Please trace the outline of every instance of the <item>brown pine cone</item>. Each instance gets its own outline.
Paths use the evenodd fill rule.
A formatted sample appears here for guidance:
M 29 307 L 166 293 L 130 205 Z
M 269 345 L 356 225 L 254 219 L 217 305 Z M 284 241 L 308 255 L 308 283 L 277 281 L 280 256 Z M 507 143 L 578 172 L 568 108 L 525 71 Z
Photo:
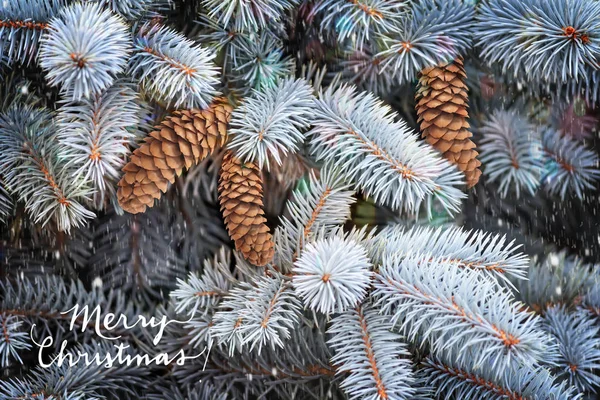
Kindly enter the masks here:
M 232 106 L 222 100 L 216 100 L 207 110 L 185 110 L 177 111 L 162 121 L 149 135 L 141 146 L 133 152 L 129 161 L 123 169 L 124 175 L 118 184 L 119 188 L 117 194 L 119 203 L 124 210 L 133 214 L 144 212 L 147 207 L 152 207 L 155 199 L 159 199 L 164 192 L 168 189 L 169 183 L 173 183 L 176 175 L 180 175 L 184 168 L 189 168 L 205 158 L 226 141 L 227 135 L 227 126 L 232 110 Z
M 264 216 L 263 203 L 263 184 L 260 170 L 255 164 L 250 162 L 242 163 L 231 151 L 227 151 L 223 159 L 220 173 L 219 186 L 219 197 L 221 208 L 230 237 L 234 240 L 236 249 L 242 253 L 245 259 L 257 266 L 262 266 L 271 261 L 274 255 L 274 244 Z
M 476 145 L 471 139 L 473 134 L 468 130 L 470 126 L 467 121 L 468 115 L 468 100 L 467 87 L 465 83 L 466 75 L 461 57 L 454 61 L 449 63 L 442 63 L 437 66 L 424 68 L 420 74 L 416 108 L 422 134 L 426 141 L 442 153 L 445 158 L 456 165 L 465 175 L 468 187 L 473 187 L 479 180 L 481 173 L 479 169 L 481 162 L 476 158 L 479 153 L 475 149 Z

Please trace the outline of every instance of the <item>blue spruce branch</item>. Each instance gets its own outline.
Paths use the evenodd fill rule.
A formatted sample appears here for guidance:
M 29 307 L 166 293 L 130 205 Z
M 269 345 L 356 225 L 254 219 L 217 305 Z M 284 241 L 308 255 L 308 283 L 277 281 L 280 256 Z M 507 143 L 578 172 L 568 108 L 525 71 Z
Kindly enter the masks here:
M 256 0 L 251 3 L 244 0 L 203 0 L 203 4 L 208 11 L 208 16 L 217 20 L 221 25 L 226 26 L 233 25 L 236 29 L 257 32 L 260 28 L 265 28 L 270 24 L 279 20 L 283 15 L 285 11 L 289 10 L 300 2 L 297 0 Z
M 229 145 L 241 159 L 257 163 L 259 168 L 270 168 L 270 159 L 281 165 L 282 159 L 290 153 L 296 153 L 304 140 L 304 131 L 309 125 L 309 117 L 314 104 L 313 100 L 312 89 L 304 79 L 295 80 L 287 79 L 278 82 L 274 87 L 259 91 L 255 91 L 252 96 L 246 98 L 243 104 L 232 113 L 229 134 L 234 136 Z
M 29 334 L 22 329 L 23 321 L 20 321 L 15 315 L 0 314 L 0 328 L 3 335 L 3 339 L 0 343 L 0 366 L 7 369 L 14 359 L 18 363 L 22 364 L 23 362 L 19 354 L 20 351 L 31 349 L 32 346 L 29 342 Z
M 496 111 L 484 122 L 479 131 L 483 137 L 480 146 L 481 161 L 484 166 L 484 173 L 491 182 L 498 181 L 500 194 L 505 198 L 511 189 L 519 197 L 522 190 L 533 195 L 541 183 L 542 163 L 542 157 L 541 136 L 539 130 L 533 127 L 529 122 L 514 111 Z
M 160 3 L 166 1 L 162 0 L 86 0 L 89 2 L 98 2 L 102 7 L 107 8 L 128 20 L 134 20 L 138 19 Z
M 580 295 L 587 293 L 592 289 L 597 278 L 593 271 L 593 266 L 583 263 L 581 259 L 569 255 L 564 251 L 558 253 L 550 253 L 544 260 L 532 263 L 527 272 L 527 280 L 515 281 L 516 291 L 514 295 L 538 313 L 543 314 L 549 308 L 557 306 L 564 306 L 571 309 L 578 304 Z
M 224 64 L 231 80 L 239 86 L 242 93 L 248 92 L 249 88 L 264 90 L 274 90 L 278 85 L 280 80 L 291 75 L 294 70 L 294 64 L 292 59 L 285 55 L 282 40 L 270 32 L 262 32 L 258 34 L 243 34 L 235 36 L 228 47 L 229 52 L 225 52 L 226 58 Z
M 281 224 L 275 231 L 276 250 L 275 255 L 275 263 L 281 267 L 291 266 L 307 242 L 312 240 L 319 234 L 328 235 L 350 218 L 350 207 L 355 201 L 354 192 L 339 174 L 324 167 L 320 172 L 318 179 L 313 172 L 309 177 L 307 187 L 299 187 L 293 193 L 293 197 L 288 201 L 286 206 L 288 216 L 280 217 Z
M 5 1 L 0 9 L 0 61 L 5 60 L 10 64 L 17 61 L 26 64 L 28 64 L 35 60 L 38 54 L 40 40 L 42 36 L 48 29 L 48 25 L 51 19 L 67 4 L 67 0 L 12 0 Z
M 230 272 L 230 252 L 225 248 L 221 248 L 218 254 L 212 259 L 205 260 L 203 267 L 202 274 L 199 276 L 193 272 L 189 274 L 186 280 L 179 278 L 177 281 L 178 288 L 170 292 L 170 296 L 175 305 L 175 311 L 179 313 L 184 313 L 188 315 L 194 315 L 198 312 L 206 313 L 217 306 L 222 298 L 228 294 L 233 284 L 237 281 Z
M 0 176 L 0 222 L 4 223 L 8 217 L 12 214 L 14 208 L 14 204 L 9 192 L 5 189 L 5 183 Z
M 392 399 L 411 399 L 416 390 L 411 386 L 415 379 L 406 347 L 401 341 L 398 334 L 391 332 L 392 326 L 387 318 L 379 314 L 378 309 L 368 305 L 362 305 L 347 311 L 334 318 L 328 331 L 331 336 L 328 343 L 334 350 L 332 361 L 337 367 L 338 373 L 348 373 L 341 385 L 350 399 L 362 399 L 366 398 L 375 400 Z
M 143 117 L 147 111 L 133 85 L 125 80 L 119 80 L 107 90 L 77 102 L 67 102 L 59 108 L 56 120 L 58 127 L 58 137 L 65 148 L 62 156 L 67 160 L 66 165 L 72 167 L 74 179 L 80 179 L 94 189 L 93 202 L 95 208 L 103 210 L 108 200 L 117 205 L 116 185 L 121 175 L 121 170 L 141 131 L 137 128 L 144 125 Z
M 49 83 L 54 86 L 60 85 L 62 93 L 68 98 L 77 101 L 99 93 L 112 85 L 117 75 L 124 71 L 131 49 L 131 38 L 126 24 L 121 18 L 106 10 L 102 10 L 98 4 L 84 3 L 76 3 L 68 7 L 62 8 L 55 18 L 49 24 L 47 34 L 43 36 L 40 48 L 39 61 L 41 66 L 45 71 Z
M 457 0 L 418 0 L 413 3 L 409 14 L 387 32 L 380 35 L 383 42 L 381 51 L 376 55 L 383 68 L 391 68 L 400 83 L 411 82 L 423 68 L 451 61 L 471 47 L 472 33 L 472 22 L 474 15 L 474 7 L 469 1 Z
M 319 3 L 313 12 L 319 12 L 323 14 L 323 20 L 321 24 L 321 29 L 328 29 L 337 33 L 338 39 L 341 42 L 352 37 L 356 37 L 356 45 L 359 49 L 366 43 L 378 32 L 385 32 L 391 29 L 392 25 L 407 9 L 405 0 L 394 0 L 390 1 L 380 0 L 358 0 L 354 1 L 338 0 L 324 0 Z
M 588 391 L 595 392 L 600 386 L 600 376 L 596 373 L 600 367 L 600 326 L 594 324 L 593 320 L 583 311 L 568 312 L 564 307 L 553 307 L 547 310 L 544 316 L 544 328 L 555 337 L 558 345 L 558 356 L 555 362 L 557 366 L 552 369 L 558 378 L 563 378 L 580 392 Z
M 455 347 L 459 350 L 456 356 L 459 360 L 471 357 L 475 363 L 490 362 L 494 368 L 501 369 L 506 365 L 522 363 L 533 364 L 544 358 L 546 351 L 550 348 L 548 335 L 541 330 L 539 318 L 530 313 L 521 310 L 521 305 L 513 300 L 509 292 L 501 289 L 490 280 L 482 280 L 476 272 L 462 270 L 442 259 L 423 260 L 419 255 L 405 257 L 393 256 L 385 259 L 376 276 L 374 297 L 384 313 L 391 316 L 392 323 L 400 328 L 410 340 L 417 340 L 421 344 L 428 343 L 435 352 L 447 351 Z
M 473 358 L 464 357 L 459 362 L 455 352 L 444 356 L 433 355 L 426 358 L 421 374 L 429 384 L 434 386 L 437 398 L 453 398 L 469 400 L 513 400 L 528 399 L 551 400 L 575 400 L 582 397 L 567 387 L 566 382 L 561 383 L 544 368 L 522 365 L 513 365 L 507 366 L 498 371 L 488 363 L 481 365 L 475 362 Z
M 567 192 L 574 192 L 577 197 L 581 199 L 584 197 L 584 191 L 594 189 L 596 181 L 600 180 L 599 158 L 595 152 L 587 148 L 581 143 L 567 136 L 561 136 L 559 132 L 549 127 L 542 134 L 542 141 L 544 156 L 544 169 L 542 179 L 545 189 L 552 194 L 559 195 L 561 199 L 565 199 Z
M 24 203 L 34 222 L 40 222 L 44 225 L 53 219 L 61 231 L 68 231 L 73 227 L 83 226 L 85 220 L 94 217 L 93 213 L 86 209 L 82 202 L 88 201 L 92 192 L 80 181 L 74 180 L 63 159 L 64 149 L 56 139 L 56 129 L 51 114 L 47 110 L 23 105 L 15 105 L 0 115 L 0 173 L 5 179 L 6 187 Z
M 296 292 L 303 301 L 307 308 L 327 314 L 344 311 L 361 303 L 370 285 L 372 265 L 367 257 L 367 251 L 362 245 L 349 238 L 342 238 L 338 236 L 333 236 L 327 239 L 322 239 L 312 243 L 308 243 L 294 264 L 293 275 L 293 284 Z
M 138 398 L 147 384 L 149 371 L 145 366 L 135 366 L 119 365 L 108 368 L 93 362 L 88 366 L 81 360 L 75 366 L 71 367 L 67 358 L 63 364 L 53 363 L 49 368 L 38 367 L 25 378 L 0 381 L 0 395 L 6 398 L 19 399 L 41 399 L 52 400 L 57 399 L 66 400 L 100 400 L 112 396 L 113 398 L 130 399 Z M 112 344 L 97 342 L 79 345 L 67 352 L 75 361 L 79 354 L 86 353 L 92 356 L 96 354 L 116 356 L 116 351 Z M 123 355 L 132 353 L 128 348 Z
M 445 264 L 453 265 L 461 269 L 473 270 L 485 277 L 511 283 L 508 278 L 525 279 L 529 265 L 527 257 L 522 253 L 516 252 L 521 245 L 516 245 L 514 241 L 507 243 L 506 237 L 492 234 L 481 231 L 467 231 L 459 227 L 440 228 L 416 227 L 408 229 L 398 224 L 386 226 L 375 235 L 373 240 L 369 245 L 373 262 L 382 263 L 385 258 L 400 255 L 415 257 L 419 256 L 424 261 L 435 259 L 443 260 Z
M 283 347 L 285 340 L 289 339 L 290 333 L 298 323 L 300 310 L 300 303 L 293 292 L 290 283 L 279 276 L 257 278 L 253 284 L 241 282 L 238 286 L 231 290 L 229 294 L 221 304 L 220 309 L 215 315 L 212 333 L 219 343 L 227 346 L 232 356 L 236 349 L 241 350 L 248 346 L 251 352 L 255 347 L 260 354 L 262 347 Z M 248 298 L 254 299 L 249 303 Z
M 188 39 L 183 35 L 165 26 L 148 24 L 141 27 L 134 41 L 134 53 L 129 62 L 129 73 L 135 78 L 140 80 L 142 88 L 154 99 L 165 102 L 167 106 L 206 109 L 216 94 L 215 86 L 219 83 L 217 77 L 219 73 L 213 61 L 215 54 Z
M 428 195 L 435 194 L 444 200 L 444 205 L 451 211 L 456 211 L 464 194 L 454 186 L 459 182 L 452 182 L 448 185 L 443 185 L 438 178 L 443 174 L 453 173 L 447 170 L 448 163 L 442 159 L 430 148 L 419 142 L 403 121 L 396 121 L 397 115 L 390 108 L 371 94 L 357 93 L 355 87 L 343 86 L 336 90 L 330 88 L 320 94 L 317 100 L 313 123 L 314 128 L 309 134 L 309 147 L 311 155 L 331 167 L 339 168 L 341 173 L 377 202 L 394 208 L 415 211 Z
M 584 77 L 588 66 L 598 70 L 597 58 L 600 54 L 600 25 L 597 20 L 600 15 L 600 6 L 597 2 L 589 0 L 564 0 L 549 2 L 542 0 L 533 0 L 526 2 L 511 0 L 487 0 L 480 6 L 475 30 L 478 44 L 482 48 L 481 55 L 489 64 L 499 63 L 503 68 L 503 73 L 511 73 L 515 76 L 525 77 L 529 80 L 541 80 L 566 83 L 570 79 L 578 80 Z
M 177 252 L 176 229 L 170 222 L 168 215 L 160 208 L 154 208 L 143 214 L 135 215 L 131 214 L 117 215 L 113 213 L 109 214 L 101 220 L 94 231 L 93 240 L 96 250 L 89 263 L 93 271 L 102 279 L 105 286 L 109 288 L 118 287 L 123 291 L 130 294 L 139 304 L 152 304 L 158 299 L 165 297 L 169 291 L 175 288 L 177 279 L 185 276 L 185 262 Z

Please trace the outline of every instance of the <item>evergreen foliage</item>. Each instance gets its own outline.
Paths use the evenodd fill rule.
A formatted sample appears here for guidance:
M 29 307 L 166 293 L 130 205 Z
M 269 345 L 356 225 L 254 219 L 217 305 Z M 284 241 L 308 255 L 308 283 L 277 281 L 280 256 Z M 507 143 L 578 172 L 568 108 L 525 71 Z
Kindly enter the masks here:
M 45 109 L 19 105 L 14 105 L 0 116 L 0 173 L 4 178 L 8 189 L 24 203 L 34 222 L 48 223 L 51 218 L 55 220 L 59 229 L 68 231 L 73 226 L 81 226 L 85 220 L 95 216 L 78 200 L 89 198 L 92 191 L 72 177 L 59 155 L 63 150 L 56 139 L 56 128 L 50 112 Z
M 403 0 L 384 1 L 378 0 L 363 0 L 352 2 L 348 2 L 337 0 L 326 0 L 319 3 L 315 12 L 323 12 L 322 28 L 334 31 L 338 34 L 338 39 L 342 41 L 348 38 L 352 35 L 357 37 L 358 47 L 361 47 L 370 39 L 369 34 L 373 32 L 385 32 L 392 29 L 394 21 L 398 19 L 405 9 L 406 5 Z
M 479 45 L 483 48 L 482 55 L 488 63 L 501 63 L 504 70 L 517 76 L 526 75 L 530 78 L 554 82 L 583 78 L 588 66 L 598 69 L 596 58 L 600 49 L 596 39 L 600 33 L 597 18 L 600 12 L 600 8 L 596 2 L 588 0 L 562 0 L 554 2 L 539 0 L 524 2 L 508 0 L 487 0 L 480 9 L 476 29 Z
M 7 398 L 38 398 L 47 399 L 62 398 L 71 400 L 102 399 L 111 396 L 115 398 L 122 396 L 134 396 L 146 383 L 145 375 L 149 372 L 139 367 L 120 367 L 108 369 L 101 365 L 94 364 L 72 368 L 66 363 L 61 366 L 54 364 L 49 368 L 40 367 L 35 370 L 26 378 L 22 380 L 18 379 L 7 381 L 0 389 L 0 393 Z M 81 345 L 67 353 L 75 357 L 82 352 L 92 354 L 96 351 L 116 355 L 113 347 L 103 343 L 93 343 L 86 345 Z
M 272 89 L 277 85 L 278 81 L 288 76 L 293 72 L 294 68 L 293 62 L 289 58 L 284 55 L 283 44 L 280 39 L 270 32 L 263 32 L 263 33 L 248 35 L 240 35 L 230 44 L 231 52 L 228 56 L 231 60 L 230 65 L 232 68 L 232 81 L 241 83 L 242 87 L 238 90 L 243 93 L 247 92 L 247 88 L 262 89 Z
M 68 7 L 62 8 L 58 14 L 48 25 L 48 34 L 42 38 L 39 57 L 41 67 L 45 70 L 47 78 L 51 85 L 60 85 L 65 97 L 77 101 L 99 93 L 110 86 L 114 82 L 116 75 L 124 70 L 131 48 L 131 39 L 127 33 L 127 27 L 121 19 L 96 5 L 76 3 Z
M 519 310 L 519 304 L 513 302 L 507 291 L 497 289 L 492 282 L 471 271 L 465 271 L 436 258 L 424 261 L 411 255 L 403 259 L 393 256 L 384 260 L 376 279 L 374 296 L 385 314 L 390 315 L 392 323 L 398 326 L 410 339 L 428 343 L 436 352 L 456 348 L 459 352 L 454 356 L 459 360 L 465 357 L 473 359 L 476 364 L 485 360 L 495 367 L 517 363 L 531 364 L 542 358 L 550 340 L 539 327 L 539 319 L 528 313 Z
M 364 247 L 352 241 L 333 236 L 330 240 L 319 240 L 314 243 L 308 243 L 302 254 L 295 263 L 293 283 L 297 293 L 303 299 L 305 306 L 317 311 L 328 314 L 336 312 L 342 312 L 349 308 L 357 305 L 365 297 L 370 281 L 370 264 Z M 343 262 L 347 259 L 352 261 Z
M 399 341 L 400 336 L 392 332 L 389 322 L 385 317 L 378 314 L 377 309 L 367 306 L 358 306 L 339 315 L 332 321 L 330 331 L 331 337 L 329 343 L 335 351 L 332 361 L 338 368 L 338 373 L 343 372 L 350 373 L 340 385 L 351 399 L 371 398 L 376 399 L 392 398 L 397 399 L 409 399 L 415 391 L 411 385 L 415 380 L 405 345 Z
M 58 126 L 58 137 L 65 149 L 64 153 L 68 165 L 74 169 L 75 180 L 81 178 L 86 185 L 94 188 L 94 207 L 103 209 L 107 199 L 116 203 L 116 195 L 115 184 L 120 176 L 120 169 L 124 166 L 126 157 L 140 132 L 139 128 L 144 125 L 144 103 L 140 103 L 139 96 L 131 83 L 124 81 L 118 81 L 104 92 L 79 102 L 68 102 L 60 108 L 56 119 Z
M 460 0 L 421 0 L 413 2 L 408 18 L 398 23 L 391 29 L 389 34 L 384 34 L 382 38 L 384 47 L 378 55 L 382 60 L 383 67 L 393 68 L 392 74 L 397 75 L 400 82 L 410 82 L 420 70 L 427 66 L 450 61 L 455 58 L 471 46 L 471 28 L 474 11 L 473 5 Z
M 319 179 L 313 173 L 304 191 L 301 187 L 294 191 L 293 196 L 287 203 L 287 212 L 290 217 L 281 217 L 281 224 L 275 231 L 277 250 L 275 254 L 275 265 L 281 265 L 282 271 L 288 272 L 306 244 L 318 237 L 337 232 L 339 228 L 350 216 L 350 207 L 355 202 L 354 193 L 339 175 L 325 168 L 320 171 Z
M 424 373 L 428 374 L 428 382 L 438 388 L 437 395 L 449 398 L 478 399 L 492 400 L 525 398 L 555 400 L 577 399 L 581 397 L 572 390 L 567 387 L 565 383 L 560 383 L 546 369 L 524 366 L 507 366 L 497 375 L 489 373 L 489 369 L 480 367 L 471 360 L 458 361 L 454 358 L 444 359 L 434 356 L 426 359 Z
M 379 231 L 375 236 L 372 243 L 373 254 L 371 256 L 377 263 L 382 263 L 385 257 L 391 257 L 395 255 L 411 255 L 420 257 L 422 261 L 435 258 L 440 259 L 449 264 L 465 270 L 471 270 L 495 280 L 510 282 L 508 278 L 524 279 L 527 272 L 528 262 L 527 257 L 517 251 L 520 246 L 512 242 L 506 244 L 506 238 L 499 235 L 493 235 L 480 231 L 471 232 L 455 227 L 437 229 L 418 227 L 407 229 L 401 225 L 390 224 Z
M 568 135 L 563 134 L 553 127 L 545 125 L 536 126 L 513 110 L 497 110 L 489 120 L 485 121 L 479 131 L 482 136 L 481 156 L 485 166 L 484 173 L 492 181 L 498 181 L 501 195 L 505 197 L 510 192 L 515 192 L 518 198 L 523 189 L 532 195 L 536 193 L 538 187 L 543 186 L 545 190 L 564 199 L 568 193 L 572 192 L 581 199 L 586 188 L 592 188 L 599 177 L 598 165 L 599 161 L 596 153 L 587 149 L 583 143 Z
M 0 326 L 2 326 L 3 335 L 4 335 L 2 343 L 0 345 L 0 353 L 1 357 L 0 362 L 0 367 L 7 368 L 11 363 L 14 360 L 19 363 L 23 363 L 18 351 L 28 350 L 32 347 L 28 342 L 28 333 L 21 330 L 22 328 L 23 322 L 18 320 L 14 315 L 0 315 Z
M 146 13 L 152 10 L 153 7 L 159 6 L 161 2 L 165 3 L 165 0 L 87 0 L 99 3 L 103 7 L 107 8 L 129 20 L 134 20 L 142 16 Z
M 244 346 L 249 346 L 251 352 L 256 347 L 259 354 L 262 347 L 268 345 L 272 348 L 285 346 L 283 341 L 290 338 L 290 331 L 294 329 L 298 322 L 300 309 L 298 300 L 291 292 L 291 285 L 281 277 L 263 277 L 256 279 L 256 284 L 242 283 L 231 290 L 214 316 L 214 326 L 211 332 L 220 343 L 226 343 L 232 355 L 237 350 L 241 351 Z M 249 297 L 253 301 L 248 301 Z
M 67 4 L 66 0 L 48 1 L 50 0 L 12 0 L 5 1 L 0 9 L 0 60 L 6 60 L 9 64 L 17 61 L 28 64 L 36 58 L 39 46 L 39 42 L 42 35 L 48 28 L 50 20 Z
M 518 198 L 521 190 L 526 190 L 533 195 L 540 184 L 542 168 L 541 153 L 541 134 L 527 122 L 513 112 L 499 111 L 491 116 L 490 120 L 485 122 L 480 131 L 483 137 L 481 144 L 481 159 L 485 167 L 485 173 L 491 181 L 499 180 L 499 188 L 502 196 L 506 196 L 510 189 L 513 188 Z
M 319 95 L 313 120 L 314 129 L 309 133 L 310 153 L 319 161 L 324 161 L 326 165 L 339 168 L 341 173 L 348 177 L 362 190 L 377 201 L 396 209 L 403 208 L 413 212 L 427 196 L 435 194 L 444 199 L 444 205 L 451 211 L 456 211 L 463 194 L 453 185 L 443 185 L 437 178 L 442 176 L 447 163 L 430 149 L 418 142 L 415 136 L 403 122 L 395 120 L 396 116 L 391 109 L 371 94 L 357 93 L 355 87 L 343 86 L 336 90 L 330 88 Z
M 294 153 L 298 150 L 299 144 L 303 142 L 304 136 L 302 130 L 308 127 L 309 123 L 308 117 L 313 105 L 312 91 L 306 81 L 300 79 L 294 81 L 290 80 L 280 81 L 277 85 L 262 92 L 256 91 L 253 96 L 249 97 L 232 115 L 230 134 L 234 135 L 229 147 L 235 150 L 237 155 L 247 161 L 256 162 L 259 167 L 269 169 L 269 159 L 273 159 L 281 166 L 282 160 L 288 153 Z
M 557 377 L 564 379 L 579 391 L 589 390 L 595 392 L 600 384 L 600 377 L 594 373 L 600 366 L 600 338 L 598 334 L 600 328 L 594 324 L 594 321 L 581 311 L 570 313 L 564 309 L 556 306 L 547 310 L 545 317 L 546 329 L 554 335 L 559 347 L 559 354 L 555 368 Z
M 200 46 L 179 33 L 167 27 L 158 25 L 143 25 L 134 41 L 134 53 L 129 62 L 129 72 L 134 78 L 139 79 L 142 87 L 153 98 L 164 102 L 175 107 L 198 108 L 206 108 L 216 93 L 213 87 L 217 84 L 216 76 L 218 72 L 212 61 L 215 55 Z
M 120 287 L 122 291 L 131 293 L 131 297 L 137 297 L 141 303 L 153 304 L 156 299 L 162 298 L 161 292 L 174 289 L 176 280 L 183 277 L 185 273 L 184 262 L 176 251 L 176 227 L 170 226 L 168 216 L 159 210 L 152 210 L 142 216 L 127 214 L 121 216 L 109 215 L 101 220 L 95 228 L 91 238 L 97 251 L 89 260 L 90 266 L 107 287 Z M 113 240 L 116 236 L 120 240 Z
M 4 221 L 11 213 L 14 206 L 10 195 L 5 188 L 4 183 L 0 180 L 0 222 L 4 222 Z
M 594 187 L 594 182 L 600 178 L 600 172 L 597 168 L 599 161 L 598 157 L 596 153 L 587 149 L 580 143 L 568 137 L 559 137 L 559 134 L 551 129 L 547 129 L 542 135 L 542 141 L 546 157 L 545 160 L 545 170 L 542 179 L 547 189 L 550 193 L 559 194 L 563 199 L 568 191 L 574 191 L 577 196 L 581 198 L 585 189 Z
M 550 307 L 564 305 L 574 305 L 580 295 L 584 294 L 593 289 L 598 276 L 592 271 L 592 266 L 585 264 L 576 257 L 569 256 L 564 252 L 559 253 L 551 253 L 541 262 L 532 263 L 528 271 L 529 280 L 517 282 L 516 287 L 518 297 L 534 310 L 543 313 Z
M 217 19 L 220 24 L 224 26 L 233 25 L 236 29 L 241 30 L 257 31 L 258 29 L 267 27 L 270 22 L 276 21 L 281 18 L 283 13 L 291 8 L 298 3 L 298 0 L 259 0 L 256 4 L 247 2 L 243 0 L 227 0 L 223 1 L 211 0 L 202 0 L 209 11 L 208 15 L 212 18 Z
M 581 400 L 594 398 L 600 390 L 600 267 L 598 184 L 600 177 L 597 130 L 600 84 L 600 1 L 586 0 L 0 0 L 0 399 L 92 400 L 359 399 L 382 400 L 461 399 Z M 481 161 L 482 177 L 469 180 L 458 166 Z M 426 107 L 416 113 L 419 79 L 430 93 Z M 416 127 L 435 120 L 436 130 L 417 132 Z M 457 155 L 453 165 L 443 157 L 447 151 Z M 90 318 L 72 311 L 87 306 Z M 73 365 L 55 361 L 79 358 Z

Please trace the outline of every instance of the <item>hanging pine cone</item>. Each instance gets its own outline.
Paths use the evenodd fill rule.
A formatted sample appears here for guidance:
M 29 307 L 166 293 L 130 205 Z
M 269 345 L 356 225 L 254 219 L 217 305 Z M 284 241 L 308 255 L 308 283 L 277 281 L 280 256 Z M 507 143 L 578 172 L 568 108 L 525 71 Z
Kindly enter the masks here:
M 173 183 L 176 175 L 180 175 L 184 168 L 188 169 L 206 157 L 225 142 L 227 135 L 227 126 L 232 109 L 231 105 L 221 100 L 216 100 L 207 110 L 185 110 L 177 111 L 162 121 L 139 148 L 134 151 L 129 161 L 123 169 L 124 175 L 118 184 L 119 188 L 117 194 L 119 203 L 124 210 L 134 214 L 145 211 L 147 207 L 152 207 L 155 199 L 159 199 L 167 189 L 169 183 Z
M 471 140 L 472 134 L 469 130 L 468 115 L 468 100 L 467 87 L 464 81 L 466 77 L 462 57 L 454 61 L 433 67 L 424 68 L 421 72 L 419 82 L 419 89 L 416 97 L 418 101 L 416 108 L 422 134 L 426 141 L 443 154 L 446 159 L 455 164 L 465 174 L 468 187 L 472 187 L 478 182 L 481 172 L 478 167 L 482 164 L 476 157 L 479 153 L 475 150 L 475 143 Z
M 272 260 L 274 253 L 274 244 L 264 216 L 263 203 L 263 184 L 259 169 L 253 162 L 242 163 L 231 151 L 227 151 L 222 161 L 219 183 L 219 197 L 221 208 L 230 237 L 235 241 L 236 249 L 242 253 L 244 257 L 254 265 L 261 266 Z

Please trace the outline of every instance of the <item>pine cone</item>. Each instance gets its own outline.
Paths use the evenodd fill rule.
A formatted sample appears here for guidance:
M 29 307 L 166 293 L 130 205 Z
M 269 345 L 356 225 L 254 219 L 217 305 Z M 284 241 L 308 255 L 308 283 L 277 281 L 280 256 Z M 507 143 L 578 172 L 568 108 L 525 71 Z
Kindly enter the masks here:
M 466 77 L 462 58 L 458 58 L 453 62 L 432 67 L 424 68 L 421 72 L 417 97 L 418 101 L 416 108 L 422 134 L 426 141 L 443 154 L 446 159 L 455 164 L 465 174 L 468 187 L 472 187 L 478 182 L 481 172 L 478 167 L 482 164 L 476 157 L 479 153 L 475 150 L 476 145 L 471 139 L 472 133 L 467 129 L 471 127 L 467 121 L 468 115 L 468 100 L 467 87 L 464 81 Z
M 263 203 L 263 184 L 259 168 L 253 162 L 242 163 L 231 151 L 227 151 L 222 161 L 219 183 L 219 198 L 226 226 L 230 236 L 235 242 L 236 249 L 242 253 L 244 257 L 254 265 L 261 266 L 272 260 L 274 253 L 274 244 L 264 216 Z
M 145 211 L 147 207 L 152 207 L 155 199 L 159 199 L 168 188 L 168 184 L 174 182 L 175 176 L 179 176 L 185 168 L 189 168 L 205 158 L 226 141 L 227 135 L 227 125 L 233 108 L 226 102 L 218 100 L 205 110 L 185 110 L 177 111 L 162 121 L 139 148 L 134 151 L 129 161 L 123 169 L 124 175 L 118 184 L 119 188 L 117 194 L 119 203 L 124 210 L 134 214 Z

